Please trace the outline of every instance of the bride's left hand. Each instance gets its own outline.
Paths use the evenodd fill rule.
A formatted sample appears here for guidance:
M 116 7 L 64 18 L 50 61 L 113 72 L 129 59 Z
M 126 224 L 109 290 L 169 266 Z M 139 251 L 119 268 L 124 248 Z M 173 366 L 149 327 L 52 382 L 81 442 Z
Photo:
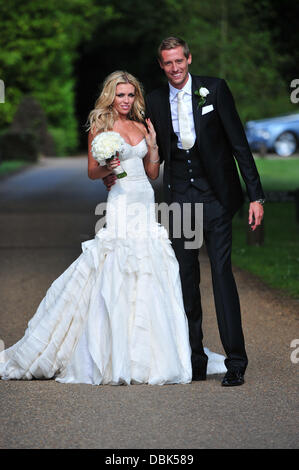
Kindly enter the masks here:
M 147 144 L 150 149 L 152 149 L 156 148 L 157 144 L 156 139 L 156 133 L 153 124 L 152 124 L 150 119 L 148 118 L 146 121 L 148 128 L 148 132 L 146 136 L 145 137 Z

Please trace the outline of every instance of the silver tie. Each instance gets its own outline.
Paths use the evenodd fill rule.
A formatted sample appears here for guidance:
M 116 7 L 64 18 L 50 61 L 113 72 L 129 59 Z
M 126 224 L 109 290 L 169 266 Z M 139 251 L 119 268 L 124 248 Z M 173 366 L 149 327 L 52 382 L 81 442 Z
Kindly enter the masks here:
M 183 149 L 189 149 L 193 147 L 194 143 L 194 137 L 191 131 L 190 121 L 189 120 L 187 108 L 183 100 L 185 92 L 182 90 L 180 90 L 177 95 L 178 99 L 178 119 L 179 123 L 180 137 Z

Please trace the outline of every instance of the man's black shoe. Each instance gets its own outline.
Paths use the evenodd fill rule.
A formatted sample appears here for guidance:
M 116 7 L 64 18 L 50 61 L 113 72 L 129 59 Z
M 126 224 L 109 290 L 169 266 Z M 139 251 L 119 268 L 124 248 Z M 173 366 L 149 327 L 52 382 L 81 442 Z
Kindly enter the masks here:
M 228 370 L 224 377 L 222 381 L 222 386 L 236 386 L 243 385 L 244 383 L 244 373 L 240 370 Z

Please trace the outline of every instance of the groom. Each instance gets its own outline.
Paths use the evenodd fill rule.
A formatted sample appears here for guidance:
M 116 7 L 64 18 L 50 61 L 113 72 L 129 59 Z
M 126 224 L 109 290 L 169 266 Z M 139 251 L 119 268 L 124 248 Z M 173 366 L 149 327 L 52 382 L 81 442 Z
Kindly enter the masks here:
M 190 75 L 188 69 L 192 59 L 188 46 L 182 39 L 171 37 L 163 40 L 158 49 L 158 61 L 168 80 L 167 85 L 150 93 L 146 98 L 147 114 L 155 128 L 161 161 L 164 161 L 164 199 L 169 203 L 176 202 L 180 204 L 191 203 L 192 208 L 196 202 L 203 203 L 203 226 L 204 238 L 211 265 L 214 297 L 220 335 L 227 357 L 225 361 L 227 372 L 222 382 L 223 386 L 243 385 L 244 375 L 248 363 L 242 330 L 239 298 L 231 266 L 232 218 L 243 202 L 243 195 L 235 161 L 236 159 L 245 184 L 250 202 L 249 209 L 249 222 L 254 230 L 260 224 L 263 217 L 264 194 L 254 160 L 249 148 L 247 140 L 230 91 L 225 81 L 219 78 Z M 172 244 L 179 263 L 185 309 L 189 325 L 192 360 L 193 380 L 206 380 L 207 359 L 202 342 L 202 310 L 199 286 L 200 272 L 198 257 L 198 249 L 185 249 L 185 238 L 172 238 Z

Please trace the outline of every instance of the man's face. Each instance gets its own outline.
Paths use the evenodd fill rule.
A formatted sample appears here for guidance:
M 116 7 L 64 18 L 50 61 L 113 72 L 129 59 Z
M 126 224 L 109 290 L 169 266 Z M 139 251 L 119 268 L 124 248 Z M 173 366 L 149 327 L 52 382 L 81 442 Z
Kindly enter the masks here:
M 185 57 L 182 45 L 172 49 L 166 50 L 161 51 L 161 60 L 159 60 L 160 66 L 164 71 L 171 85 L 180 90 L 186 83 L 188 79 L 188 66 L 193 61 L 190 53 L 188 59 Z

